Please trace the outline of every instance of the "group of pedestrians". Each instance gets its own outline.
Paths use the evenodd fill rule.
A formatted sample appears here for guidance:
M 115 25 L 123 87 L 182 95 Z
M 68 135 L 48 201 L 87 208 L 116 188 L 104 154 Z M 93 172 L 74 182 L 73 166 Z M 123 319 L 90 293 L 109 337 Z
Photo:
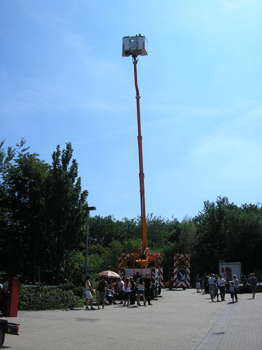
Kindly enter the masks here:
M 141 297 L 143 300 L 144 306 L 146 306 L 146 300 L 148 303 L 148 305 L 152 305 L 151 302 L 151 292 L 153 285 L 152 279 L 150 277 L 148 272 L 145 277 L 141 276 L 136 278 L 136 281 L 132 278 L 126 278 L 124 282 L 119 278 L 117 284 L 116 283 L 117 289 L 121 305 L 123 302 L 123 306 L 127 306 L 132 305 L 136 302 L 137 306 L 141 306 L 140 301 Z
M 135 282 L 133 278 L 127 278 L 123 282 L 120 278 L 113 286 L 112 281 L 106 282 L 104 276 L 102 276 L 96 289 L 97 293 L 97 297 L 98 309 L 100 309 L 100 305 L 102 301 L 102 308 L 104 308 L 106 297 L 111 305 L 116 304 L 116 296 L 120 300 L 119 304 L 123 304 L 123 307 L 136 304 L 141 307 L 140 301 L 142 297 L 144 307 L 147 301 L 149 306 L 151 304 L 151 290 L 153 286 L 152 280 L 147 272 L 145 277 L 141 276 L 136 278 Z M 86 309 L 95 309 L 93 306 L 93 301 L 92 294 L 95 290 L 91 288 L 90 276 L 88 275 L 85 280 L 85 289 L 84 289 L 86 301 Z
M 208 276 L 205 272 L 205 275 L 201 278 L 200 279 L 198 274 L 197 276 L 198 284 L 196 284 L 197 291 L 198 293 L 209 294 L 212 301 L 217 300 L 217 302 L 221 301 L 225 301 L 225 297 L 226 289 L 225 287 L 226 281 L 221 274 L 219 275 L 215 275 L 214 273 Z M 219 300 L 219 294 L 220 295 L 220 299 L 222 300 Z
M 197 293 L 210 294 L 210 299 L 214 302 L 216 298 L 216 302 L 225 301 L 226 287 L 227 282 L 222 275 L 216 275 L 213 273 L 210 275 L 205 274 L 201 279 L 197 274 L 196 281 L 196 289 Z M 232 281 L 228 281 L 229 286 L 229 290 L 232 302 L 238 302 L 238 297 L 239 281 L 235 273 L 232 277 Z M 249 283 L 251 290 L 252 298 L 255 298 L 257 279 L 253 273 L 251 272 L 249 280 L 244 275 L 243 282 L 244 290 Z M 221 299 L 219 301 L 219 294 Z
M 210 276 L 208 277 L 207 282 L 208 292 L 213 303 L 215 298 L 217 302 L 222 301 L 220 302 L 225 301 L 225 287 L 226 281 L 222 276 L 222 275 L 217 276 L 216 277 L 214 273 Z M 222 300 L 219 300 L 219 296 L 220 294 L 220 299 Z

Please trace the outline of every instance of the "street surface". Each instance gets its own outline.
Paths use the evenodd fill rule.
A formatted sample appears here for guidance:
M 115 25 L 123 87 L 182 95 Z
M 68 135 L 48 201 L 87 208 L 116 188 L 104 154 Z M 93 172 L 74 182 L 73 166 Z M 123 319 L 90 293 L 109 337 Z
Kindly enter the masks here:
M 229 294 L 226 294 L 226 302 L 211 302 L 208 295 L 197 294 L 194 288 L 186 290 L 162 290 L 162 297 L 157 300 L 152 300 L 153 306 L 127 307 L 120 305 L 106 305 L 105 309 L 95 310 L 85 310 L 84 308 L 70 311 L 20 311 L 17 318 L 9 318 L 10 322 L 20 323 L 20 336 L 6 335 L 4 348 L 12 350 L 78 350 L 82 349 L 95 350 L 133 350 L 137 349 L 162 350 L 176 349 L 191 350 L 262 350 L 262 293 L 257 293 L 256 299 L 251 299 L 251 294 L 240 294 L 238 303 L 230 304 L 231 299 Z

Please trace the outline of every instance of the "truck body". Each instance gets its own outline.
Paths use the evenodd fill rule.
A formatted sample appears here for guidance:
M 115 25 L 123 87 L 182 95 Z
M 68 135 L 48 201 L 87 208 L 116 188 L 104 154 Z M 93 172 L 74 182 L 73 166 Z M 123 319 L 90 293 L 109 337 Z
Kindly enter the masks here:
M 161 272 L 161 268 L 159 269 L 144 268 L 143 270 L 142 268 L 142 276 L 145 277 L 147 272 L 148 274 L 149 272 L 149 276 L 152 280 L 152 284 L 151 297 L 153 298 L 157 298 L 161 293 L 162 286 L 161 279 L 162 274 Z M 121 277 L 124 279 L 126 277 L 133 277 L 133 278 L 135 282 L 137 278 L 141 276 L 141 269 L 136 269 L 124 268 L 120 270 Z
M 185 289 L 190 287 L 190 259 L 191 255 L 189 254 L 174 254 L 174 258 L 173 273 L 171 269 L 170 269 L 169 273 L 169 282 L 168 282 L 164 285 L 170 289 L 174 288 L 181 288 L 185 290 Z
M 148 253 L 146 259 L 140 251 L 133 253 L 119 253 L 119 272 L 123 280 L 126 277 L 133 277 L 134 281 L 139 276 L 144 276 L 148 273 L 153 282 L 155 293 L 154 291 L 154 296 L 160 295 L 162 287 L 164 287 L 163 282 L 163 266 L 162 268 L 163 260 L 163 254 L 159 253 Z
M 240 284 L 242 281 L 242 277 L 241 262 L 222 262 L 224 263 L 219 263 L 219 272 L 226 281 L 227 282 L 232 281 L 234 273 L 239 281 Z

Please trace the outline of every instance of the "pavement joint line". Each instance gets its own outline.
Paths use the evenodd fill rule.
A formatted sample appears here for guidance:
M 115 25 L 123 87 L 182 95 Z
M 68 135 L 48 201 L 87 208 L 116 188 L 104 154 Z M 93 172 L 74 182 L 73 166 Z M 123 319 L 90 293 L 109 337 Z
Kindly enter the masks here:
M 226 308 L 222 314 L 214 324 L 210 330 L 209 330 L 204 338 L 196 349 L 197 350 L 211 350 L 209 349 L 215 350 L 219 349 L 220 344 L 222 340 L 223 335 L 225 334 L 229 324 L 235 312 L 235 308 L 232 308 L 233 305 L 228 304 Z

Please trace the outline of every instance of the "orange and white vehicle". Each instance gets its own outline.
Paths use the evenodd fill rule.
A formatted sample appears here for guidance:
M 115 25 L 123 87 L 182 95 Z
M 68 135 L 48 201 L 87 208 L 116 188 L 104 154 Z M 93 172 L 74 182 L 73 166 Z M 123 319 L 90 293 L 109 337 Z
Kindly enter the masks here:
M 154 288 L 153 289 L 153 296 L 156 297 L 161 294 L 161 290 L 164 286 L 163 281 L 163 254 L 159 253 L 148 253 L 147 256 L 143 256 L 142 252 L 136 252 L 128 254 L 123 253 L 119 254 L 119 273 L 122 279 L 125 279 L 125 276 L 132 276 L 135 280 L 137 276 L 145 276 L 147 272 L 152 280 Z
M 190 287 L 190 259 L 191 255 L 189 254 L 174 254 L 174 262 L 173 269 L 170 271 L 169 276 L 169 281 L 165 283 L 165 287 L 168 287 L 169 289 L 176 288 L 181 288 L 185 289 Z
M 163 286 L 163 268 L 162 270 L 163 255 L 154 253 L 150 254 L 147 245 L 146 211 L 145 210 L 145 196 L 144 173 L 143 166 L 142 143 L 140 111 L 140 97 L 137 78 L 137 64 L 138 62 L 137 55 L 146 56 L 147 54 L 147 41 L 145 37 L 140 34 L 132 37 L 128 36 L 122 38 L 122 56 L 127 57 L 132 56 L 134 68 L 134 79 L 136 94 L 137 120 L 138 134 L 137 138 L 138 142 L 139 170 L 140 201 L 141 209 L 142 237 L 142 246 L 140 251 L 128 254 L 119 254 L 119 272 L 123 278 L 126 276 L 133 276 L 140 275 L 144 276 L 148 272 L 151 277 L 155 282 L 157 292 L 158 294 Z

